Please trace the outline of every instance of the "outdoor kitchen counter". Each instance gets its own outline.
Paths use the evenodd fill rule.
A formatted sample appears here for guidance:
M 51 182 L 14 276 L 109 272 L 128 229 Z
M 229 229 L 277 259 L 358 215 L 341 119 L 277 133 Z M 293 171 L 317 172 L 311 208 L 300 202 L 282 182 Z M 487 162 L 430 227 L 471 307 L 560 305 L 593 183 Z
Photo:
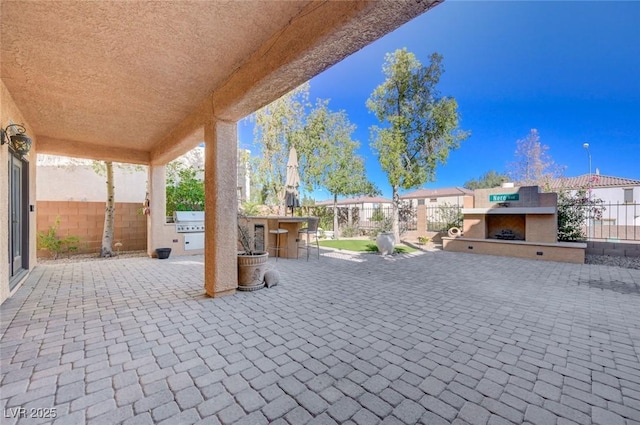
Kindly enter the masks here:
M 287 236 L 281 235 L 280 245 L 281 243 L 280 257 L 293 258 L 297 258 L 297 244 L 296 240 L 298 235 L 298 231 L 306 224 L 311 217 L 281 216 L 251 216 L 247 217 L 252 227 L 256 224 L 261 224 L 265 226 L 265 240 L 267 247 L 276 247 L 276 235 L 268 232 L 277 228 L 289 230 Z M 270 256 L 276 255 L 272 248 L 269 252 Z

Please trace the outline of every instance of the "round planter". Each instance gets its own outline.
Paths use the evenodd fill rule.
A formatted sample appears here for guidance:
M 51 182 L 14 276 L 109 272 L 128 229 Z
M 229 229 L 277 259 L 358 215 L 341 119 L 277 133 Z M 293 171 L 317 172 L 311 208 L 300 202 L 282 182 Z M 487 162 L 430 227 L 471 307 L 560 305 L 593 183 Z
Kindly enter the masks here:
M 158 259 L 168 259 L 171 252 L 171 248 L 158 248 L 155 250 Z
M 383 255 L 389 255 L 393 253 L 395 244 L 394 241 L 394 237 L 392 232 L 380 232 L 376 239 L 376 245 L 379 252 Z
M 239 252 L 237 256 L 238 270 L 238 290 L 243 291 L 252 291 L 260 289 L 264 287 L 264 276 L 267 266 L 268 252 L 260 252 L 253 255 L 249 255 L 242 252 Z
M 460 237 L 462 232 L 461 231 L 458 227 L 453 227 L 448 230 L 448 236 L 454 238 Z

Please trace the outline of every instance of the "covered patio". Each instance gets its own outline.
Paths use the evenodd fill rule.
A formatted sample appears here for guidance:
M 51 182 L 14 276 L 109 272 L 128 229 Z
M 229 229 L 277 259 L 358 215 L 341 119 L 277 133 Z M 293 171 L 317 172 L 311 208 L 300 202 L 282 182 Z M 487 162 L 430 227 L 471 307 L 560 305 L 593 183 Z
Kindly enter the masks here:
M 348 423 L 367 424 L 573 424 L 630 425 L 640 423 L 640 271 L 605 266 L 549 262 L 449 252 L 433 252 L 389 257 L 323 251 L 320 260 L 277 262 L 283 279 L 277 287 L 215 299 L 203 295 L 204 257 L 173 257 L 168 260 L 139 258 L 39 266 L 13 297 L 3 304 L 1 350 L 3 423 L 106 424 L 229 424 L 320 424 Z M 20 419 L 20 407 L 29 415 L 32 409 L 55 409 L 56 419 Z
M 0 127 L 10 133 L 22 125 L 33 142 L 30 153 L 23 156 L 7 142 L 0 147 L 0 205 L 10 205 L 0 209 L 0 303 L 14 294 L 36 264 L 35 187 L 35 154 L 40 153 L 148 165 L 149 206 L 147 247 L 151 256 L 158 247 L 174 247 L 172 238 L 165 233 L 165 164 L 200 144 L 205 143 L 206 232 L 204 292 L 212 297 L 234 294 L 237 284 L 236 251 L 228 248 L 236 246 L 237 174 L 237 121 L 248 115 L 413 18 L 439 4 L 439 0 L 386 2 L 368 1 L 244 1 L 87 2 L 1 1 L 1 35 Z

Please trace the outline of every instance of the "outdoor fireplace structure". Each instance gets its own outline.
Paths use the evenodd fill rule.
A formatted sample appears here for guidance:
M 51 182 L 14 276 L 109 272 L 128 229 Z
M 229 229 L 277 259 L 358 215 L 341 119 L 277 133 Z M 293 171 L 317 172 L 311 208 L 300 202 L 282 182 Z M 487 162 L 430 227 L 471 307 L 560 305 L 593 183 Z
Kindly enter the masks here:
M 463 230 L 461 238 L 443 238 L 443 248 L 448 251 L 453 251 L 557 261 L 584 263 L 585 243 L 565 243 L 557 241 L 557 193 L 542 193 L 538 186 L 515 187 L 508 183 L 500 188 L 475 190 L 474 197 L 466 202 L 463 209 Z

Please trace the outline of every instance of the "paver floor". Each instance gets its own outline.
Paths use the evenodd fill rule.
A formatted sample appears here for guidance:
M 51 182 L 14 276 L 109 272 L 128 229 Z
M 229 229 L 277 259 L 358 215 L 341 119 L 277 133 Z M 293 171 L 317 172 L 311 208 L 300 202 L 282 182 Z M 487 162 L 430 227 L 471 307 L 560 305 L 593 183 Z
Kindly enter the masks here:
M 640 271 L 596 265 L 579 265 L 443 252 L 385 258 L 373 254 L 353 255 L 324 251 L 321 259 L 277 261 L 282 280 L 277 287 L 215 299 L 204 296 L 202 257 L 178 257 L 162 260 L 140 258 L 43 266 L 37 268 L 17 294 L 2 305 L 1 382 L 2 424 L 29 423 L 80 424 L 230 424 L 335 424 L 508 424 L 640 424 Z M 52 412 L 57 418 L 36 418 Z

